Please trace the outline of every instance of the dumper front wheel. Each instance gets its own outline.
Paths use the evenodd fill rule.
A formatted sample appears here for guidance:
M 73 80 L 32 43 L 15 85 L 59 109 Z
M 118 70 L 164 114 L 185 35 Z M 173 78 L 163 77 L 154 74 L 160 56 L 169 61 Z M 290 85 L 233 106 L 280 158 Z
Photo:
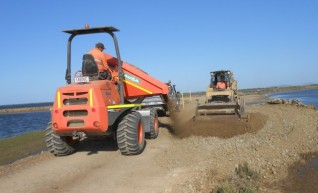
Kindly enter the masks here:
M 131 113 L 125 116 L 120 122 L 117 129 L 117 143 L 120 150 L 123 155 L 136 155 L 140 154 L 144 150 L 145 144 L 145 134 L 141 116 L 140 113 L 136 112 L 131 112 Z
M 158 137 L 159 133 L 159 124 L 157 110 L 153 108 L 151 108 L 150 111 L 150 131 L 148 135 L 147 134 L 147 138 L 152 139 L 156 139 Z
M 53 132 L 51 122 L 49 122 L 47 128 L 46 127 L 45 142 L 47 147 L 49 152 L 50 152 L 56 156 L 64 156 L 69 155 L 75 152 L 75 150 L 74 146 L 77 142 L 70 137 L 61 137 Z

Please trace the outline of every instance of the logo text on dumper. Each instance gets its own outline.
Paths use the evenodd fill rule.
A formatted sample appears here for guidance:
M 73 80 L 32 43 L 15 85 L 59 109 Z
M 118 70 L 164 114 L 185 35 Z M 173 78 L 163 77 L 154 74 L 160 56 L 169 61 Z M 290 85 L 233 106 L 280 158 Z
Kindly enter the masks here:
M 137 78 L 133 76 L 128 74 L 124 74 L 125 79 L 127 79 L 134 82 L 138 84 L 140 84 L 140 79 Z

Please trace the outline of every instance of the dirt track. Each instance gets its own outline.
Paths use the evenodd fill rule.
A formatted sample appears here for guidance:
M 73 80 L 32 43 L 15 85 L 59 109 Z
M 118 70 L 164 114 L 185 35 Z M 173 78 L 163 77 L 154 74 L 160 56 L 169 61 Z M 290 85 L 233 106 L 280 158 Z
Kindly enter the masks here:
M 0 167 L 0 184 L 1 192 L 30 192 L 34 193 L 65 192 L 116 192 L 120 193 L 135 192 L 216 192 L 216 187 L 235 175 L 235 168 L 240 164 L 247 162 L 249 166 L 260 172 L 260 180 L 258 186 L 258 192 L 299 192 L 298 188 L 308 188 L 306 192 L 318 189 L 317 183 L 304 187 L 289 182 L 297 178 L 291 174 L 292 165 L 299 162 L 303 164 L 310 161 L 310 157 L 300 155 L 312 152 L 318 152 L 318 114 L 315 110 L 291 106 L 276 105 L 278 106 L 253 106 L 246 109 L 251 115 L 251 120 L 247 123 L 230 122 L 225 125 L 217 122 L 200 125 L 195 130 L 189 121 L 192 115 L 194 103 L 190 103 L 178 115 L 170 116 L 174 119 L 166 117 L 160 118 L 160 133 L 158 138 L 154 140 L 148 140 L 145 151 L 139 156 L 122 156 L 116 146 L 115 141 L 87 141 L 80 147 L 78 152 L 72 155 L 64 157 L 55 157 L 46 152 L 14 163 L 10 165 Z M 317 168 L 312 171 L 318 175 Z M 318 181 L 314 174 L 312 180 Z

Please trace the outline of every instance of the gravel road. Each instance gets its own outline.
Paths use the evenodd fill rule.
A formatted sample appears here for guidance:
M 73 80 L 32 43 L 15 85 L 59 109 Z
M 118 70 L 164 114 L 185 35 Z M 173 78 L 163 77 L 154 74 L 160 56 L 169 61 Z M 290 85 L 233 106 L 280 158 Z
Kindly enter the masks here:
M 110 192 L 114 193 L 141 192 L 167 193 L 182 192 L 217 192 L 217 187 L 227 182 L 231 182 L 235 177 L 237 167 L 244 163 L 258 173 L 259 177 L 254 187 L 255 192 L 269 192 L 273 193 L 286 192 L 299 192 L 299 188 L 303 188 L 304 192 L 310 192 L 318 189 L 318 174 L 317 167 L 312 167 L 311 180 L 315 180 L 305 187 L 293 171 L 300 165 L 307 165 L 318 152 L 318 114 L 316 110 L 289 105 L 272 105 L 250 106 L 246 107 L 246 111 L 250 114 L 250 122 L 244 122 L 229 120 L 213 120 L 207 123 L 194 123 L 190 121 L 194 111 L 194 102 L 187 104 L 180 113 L 160 118 L 160 133 L 158 138 L 154 140 L 148 140 L 144 152 L 137 156 L 124 156 L 120 154 L 115 141 L 109 140 L 84 141 L 77 153 L 64 157 L 55 157 L 47 152 L 20 160 L 12 164 L 0 167 L 0 192 L 13 193 L 21 192 L 28 193 L 53 193 Z

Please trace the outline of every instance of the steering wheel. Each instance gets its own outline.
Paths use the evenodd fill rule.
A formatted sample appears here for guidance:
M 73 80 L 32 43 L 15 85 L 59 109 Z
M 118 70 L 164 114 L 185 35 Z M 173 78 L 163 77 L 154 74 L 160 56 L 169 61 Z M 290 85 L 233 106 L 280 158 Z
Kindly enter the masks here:
M 106 77 L 110 80 L 113 80 L 113 74 L 112 76 L 113 73 L 111 69 L 109 67 L 107 70 L 108 77 Z
M 109 78 L 109 80 L 114 81 L 112 82 L 117 82 L 118 80 L 118 76 L 115 76 L 113 70 L 110 68 L 107 69 L 107 70 Z
M 107 70 L 106 68 L 106 70 L 99 73 L 99 75 L 100 79 L 105 80 L 109 80 L 114 81 L 113 72 L 109 67 Z

